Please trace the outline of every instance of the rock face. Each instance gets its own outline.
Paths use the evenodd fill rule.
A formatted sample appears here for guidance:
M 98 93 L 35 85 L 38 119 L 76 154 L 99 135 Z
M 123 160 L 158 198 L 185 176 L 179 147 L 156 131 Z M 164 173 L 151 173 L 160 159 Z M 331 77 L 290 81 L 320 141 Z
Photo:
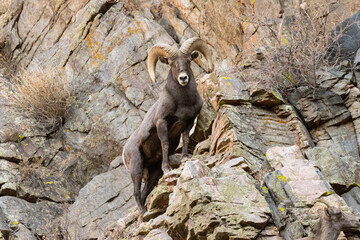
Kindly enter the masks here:
M 336 224 L 360 215 L 360 163 L 359 158 L 360 136 L 360 70 L 358 45 L 350 45 L 355 61 L 344 62 L 336 68 L 317 69 L 319 89 L 299 88 L 284 97 L 274 89 L 265 89 L 255 77 L 245 82 L 242 73 L 242 51 L 253 51 L 252 44 L 267 34 L 244 18 L 244 13 L 250 9 L 259 15 L 266 16 L 269 24 L 277 25 L 287 18 L 287 11 L 296 7 L 291 1 L 221 1 L 185 0 L 179 1 L 121 0 L 9 0 L 9 6 L 0 4 L 0 54 L 0 93 L 0 232 L 4 239 L 215 239 L 294 239 L 306 237 L 320 239 L 327 234 L 339 235 L 340 231 L 349 239 L 358 239 L 360 230 L 357 224 Z M 206 64 L 202 57 L 191 63 L 204 104 L 191 137 L 194 156 L 181 162 L 178 154 L 171 156 L 172 171 L 163 177 L 146 201 L 147 211 L 143 223 L 136 222 L 137 214 L 132 194 L 133 189 L 129 174 L 122 164 L 121 153 L 125 141 L 136 128 L 159 95 L 168 71 L 168 66 L 159 63 L 157 67 L 157 83 L 152 83 L 148 76 L 146 64 L 147 52 L 153 45 L 161 42 L 176 46 L 195 35 L 205 39 L 211 49 L 216 71 L 205 75 Z M 32 71 L 40 68 L 44 71 L 60 70 L 62 77 L 70 83 L 75 100 L 68 110 L 61 126 L 54 130 L 38 128 L 35 121 L 26 117 L 8 105 L 6 97 L 12 90 L 12 75 L 23 68 Z M 347 29 L 356 44 L 358 31 L 355 25 Z M 326 214 L 344 216 L 343 220 L 329 221 Z M 356 10 L 356 3 L 345 3 L 340 10 L 349 5 Z M 358 19 L 359 12 L 349 20 Z M 320 229 L 333 229 L 324 232 Z
M 70 206 L 68 215 L 66 221 L 68 221 L 67 231 L 68 231 L 71 239 L 92 239 L 96 238 L 108 227 L 108 223 L 114 222 L 121 216 L 126 214 L 128 209 L 134 205 L 134 201 L 132 197 L 133 190 L 131 181 L 128 172 L 123 165 L 112 170 L 94 177 L 86 186 L 82 188 L 75 202 Z

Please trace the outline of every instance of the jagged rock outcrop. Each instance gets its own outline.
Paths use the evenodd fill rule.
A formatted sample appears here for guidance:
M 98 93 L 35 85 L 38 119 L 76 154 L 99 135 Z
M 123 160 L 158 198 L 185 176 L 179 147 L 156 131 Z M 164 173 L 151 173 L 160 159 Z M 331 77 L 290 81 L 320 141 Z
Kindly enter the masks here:
M 108 239 L 114 239 L 118 237 L 126 237 L 145 236 L 150 239 L 156 229 L 160 227 L 166 231 L 169 239 L 196 239 L 200 238 L 213 239 L 226 239 L 230 237 L 236 239 L 244 238 L 249 239 L 255 238 L 268 223 L 270 216 L 269 209 L 264 197 L 256 186 L 254 179 L 240 167 L 241 159 L 235 159 L 213 168 L 206 167 L 203 159 L 194 158 L 183 163 L 180 169 L 175 169 L 161 179 L 158 185 L 153 191 L 147 202 L 148 208 L 148 214 L 144 216 L 145 222 L 132 231 L 123 228 L 133 229 L 128 225 L 137 223 L 126 219 L 121 220 L 125 226 L 119 226 L 113 230 L 113 235 L 109 234 Z M 159 232 L 156 234 L 166 234 Z M 150 213 L 158 213 L 153 215 Z
M 0 231 L 5 239 L 55 239 L 63 237 L 74 239 L 230 239 L 293 239 L 305 237 L 315 237 L 323 223 L 319 218 L 324 209 L 330 208 L 352 217 L 360 214 L 359 159 L 360 133 L 360 80 L 359 49 L 354 61 L 343 62 L 338 68 L 317 69 L 319 89 L 300 88 L 285 97 L 274 89 L 267 89 L 256 81 L 255 77 L 245 82 L 242 73 L 241 53 L 246 50 L 252 53 L 252 44 L 265 36 L 265 32 L 246 20 L 242 14 L 248 8 L 267 17 L 270 25 L 280 24 L 288 9 L 295 8 L 288 0 L 222 1 L 82 0 L 36 1 L 14 0 L 6 11 L 0 8 L 0 52 L 8 61 L 0 64 Z M 157 72 L 159 84 L 151 83 L 147 73 L 146 62 L 148 49 L 156 43 L 180 44 L 194 35 L 203 38 L 211 46 L 216 72 L 205 76 L 206 63 L 200 57 L 192 66 L 205 104 L 198 118 L 192 137 L 194 156 L 181 163 L 177 155 L 172 156 L 172 171 L 161 178 L 158 185 L 147 199 L 148 211 L 142 224 L 136 222 L 137 214 L 132 197 L 132 184 L 120 156 L 125 141 L 140 123 L 146 112 L 155 101 L 164 83 L 167 67 L 159 63 Z M 4 97 L 11 89 L 11 73 L 23 69 L 58 69 L 73 88 L 75 101 L 68 110 L 62 126 L 54 131 L 37 128 L 33 119 L 29 119 L 9 107 Z M 352 229 L 341 229 L 348 239 L 357 239 L 360 231 L 355 223 Z M 344 12 L 345 5 L 338 8 Z

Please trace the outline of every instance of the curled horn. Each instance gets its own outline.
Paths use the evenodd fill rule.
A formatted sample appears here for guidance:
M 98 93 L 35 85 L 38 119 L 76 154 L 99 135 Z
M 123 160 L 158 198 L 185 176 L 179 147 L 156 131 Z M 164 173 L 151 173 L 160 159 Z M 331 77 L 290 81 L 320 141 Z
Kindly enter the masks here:
M 201 39 L 197 37 L 193 37 L 195 38 L 191 38 L 185 41 L 180 48 L 180 51 L 185 54 L 190 54 L 194 51 L 197 51 L 201 53 L 206 59 L 208 63 L 208 72 L 212 72 L 214 68 L 211 56 L 211 53 L 206 43 Z
M 159 44 L 152 47 L 148 54 L 148 58 L 147 62 L 148 70 L 150 77 L 153 82 L 156 82 L 155 76 L 155 72 L 156 64 L 158 60 L 158 58 L 162 56 L 166 58 L 170 58 L 176 55 L 177 52 L 178 51 L 169 45 L 165 44 Z

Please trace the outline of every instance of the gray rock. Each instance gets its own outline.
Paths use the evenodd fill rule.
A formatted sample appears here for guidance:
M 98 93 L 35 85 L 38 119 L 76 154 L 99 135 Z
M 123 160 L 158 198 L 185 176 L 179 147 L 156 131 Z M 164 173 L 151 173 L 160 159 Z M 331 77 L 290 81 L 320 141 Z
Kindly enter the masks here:
M 63 173 L 53 172 L 44 168 L 39 168 L 37 169 L 21 166 L 5 160 L 0 160 L 0 194 L 5 195 L 16 196 L 31 202 L 35 202 L 41 199 L 45 199 L 60 203 L 61 202 L 67 202 L 72 200 L 79 190 L 79 187 L 72 183 Z
M 23 224 L 18 224 L 15 228 L 14 226 L 15 233 L 13 235 L 14 239 L 17 240 L 37 240 L 36 236 L 32 233 L 30 229 L 26 228 Z
M 260 234 L 258 238 L 260 240 L 281 240 L 284 238 L 280 237 L 279 232 L 276 227 L 272 224 L 267 225 L 265 228 Z
M 69 209 L 69 216 L 68 220 L 69 224 L 67 229 L 73 239 L 89 239 L 98 238 L 108 226 L 114 223 L 120 216 L 124 216 L 130 208 L 135 205 L 132 195 L 133 191 L 132 183 L 129 174 L 123 165 L 117 168 L 97 176 L 84 187 L 80 190 L 79 195 Z
M 64 207 L 53 203 L 44 201 L 36 204 L 34 203 L 30 203 L 24 200 L 14 197 L 4 196 L 0 198 L 0 208 L 3 214 L 3 218 L 11 229 L 10 235 L 14 234 L 16 238 L 14 239 L 32 239 L 30 236 L 35 237 L 34 234 L 41 235 L 45 235 L 51 237 L 56 237 L 57 234 L 59 234 L 60 221 L 59 217 L 63 214 Z M 19 227 L 24 234 L 20 234 L 20 235 L 16 232 Z M 29 236 L 30 238 L 25 238 L 25 236 Z M 29 231 L 31 228 L 31 236 Z
M 220 106 L 224 104 L 238 105 L 239 104 L 250 101 L 250 97 L 249 93 L 245 84 L 241 79 L 236 73 L 220 73 L 221 75 L 218 80 L 220 84 L 220 91 L 218 95 L 217 96 L 218 102 Z
M 5 160 L 0 160 L 0 193 L 3 195 L 16 195 L 16 193 L 19 187 L 22 177 L 19 170 L 19 166 L 16 164 L 9 162 Z
M 243 157 L 240 157 L 232 159 L 221 165 L 221 168 L 230 168 L 239 166 L 244 163 L 244 159 Z
M 11 230 L 10 226 L 9 226 L 5 215 L 1 209 L 0 212 L 0 231 L 1 235 L 0 240 L 1 238 L 2 237 L 8 239 L 10 234 Z
M 317 146 L 331 148 L 341 156 L 351 156 L 355 158 L 359 158 L 359 152 L 355 128 L 351 121 L 351 113 L 350 113 L 341 97 L 333 92 L 322 89 L 313 91 L 313 90 L 306 88 L 299 88 L 289 96 L 289 100 L 299 113 L 304 121 L 304 123 L 310 132 Z
M 115 169 L 116 168 L 123 164 L 123 160 L 121 155 L 120 155 L 116 157 L 110 164 L 109 170 Z
M 64 126 L 67 129 L 71 131 L 75 131 L 85 133 L 89 132 L 91 129 L 91 123 L 86 113 L 83 108 L 79 108 L 71 107 L 73 108 L 69 109 L 68 113 L 69 119 L 68 117 L 67 121 Z
M 52 171 L 48 169 L 44 168 L 40 168 L 36 169 L 24 167 L 19 171 L 21 180 L 18 184 L 16 196 L 26 200 L 30 202 L 36 202 L 42 199 L 50 200 L 50 201 L 58 203 L 64 203 L 74 201 L 75 196 L 79 193 L 79 185 L 75 184 L 72 180 L 68 178 L 67 174 L 60 172 Z
M 128 87 L 125 92 L 126 97 L 136 106 L 139 106 L 144 100 L 144 93 L 140 90 L 137 88 L 132 87 Z
M 360 61 L 360 48 L 359 48 L 356 53 L 354 61 L 354 66 L 355 66 L 359 65 Z
M 0 157 L 3 159 L 17 163 L 18 163 L 21 161 L 21 157 L 18 148 L 15 143 L 2 143 L 0 146 Z
M 21 236 L 30 239 L 26 234 L 38 227 L 29 227 L 34 215 L 41 220 L 45 215 L 36 215 L 44 199 L 61 202 L 73 200 L 80 186 L 85 186 L 70 209 L 68 228 L 74 239 L 97 238 L 103 230 L 125 215 L 134 204 L 132 198 L 132 184 L 126 171 L 119 161 L 123 144 L 138 125 L 158 95 L 168 71 L 168 66 L 159 63 L 157 70 L 158 84 L 149 80 L 146 63 L 148 49 L 160 41 L 174 45 L 199 34 L 212 48 L 217 72 L 205 79 L 199 77 L 199 88 L 205 102 L 192 138 L 199 142 L 213 135 L 202 151 L 209 148 L 210 154 L 196 157 L 199 161 L 184 164 L 176 157 L 174 162 L 179 168 L 163 178 L 147 201 L 149 221 L 126 231 L 142 233 L 148 238 L 178 238 L 176 230 L 189 232 L 189 238 L 207 233 L 207 238 L 228 238 L 233 232 L 242 238 L 256 238 L 269 225 L 270 212 L 263 198 L 255 186 L 257 182 L 270 166 L 265 161 L 265 153 L 271 147 L 298 144 L 303 150 L 313 145 L 307 130 L 294 110 L 277 94 L 265 91 L 259 86 L 249 90 L 243 81 L 243 76 L 234 67 L 239 65 L 239 56 L 265 34 L 250 22 L 246 28 L 238 7 L 249 6 L 249 1 L 244 3 L 219 1 L 211 3 L 201 0 L 174 1 L 171 5 L 158 2 L 148 2 L 100 0 L 34 1 L 17 0 L 0 21 L 0 37 L 1 53 L 7 56 L 18 69 L 27 66 L 31 69 L 48 67 L 62 70 L 64 76 L 74 88 L 76 101 L 67 113 L 63 128 L 53 133 L 32 129 L 33 123 L 21 116 L 17 116 L 1 105 L 0 114 L 0 162 L 0 193 L 16 195 L 34 203 L 26 203 L 22 200 L 14 200 L 5 206 L 27 205 L 29 214 L 17 224 Z M 340 71 L 334 73 L 324 84 L 335 89 L 340 96 L 326 94 L 320 99 L 305 101 L 299 110 L 318 145 L 334 148 L 345 156 L 357 157 L 356 138 L 358 127 L 352 128 L 352 119 L 359 120 L 355 103 L 350 117 L 346 108 L 359 100 L 355 96 L 350 104 L 339 101 L 352 94 L 347 91 L 350 75 L 339 81 L 332 78 L 341 78 L 347 73 Z M 273 215 L 295 216 L 300 220 L 292 220 L 285 230 L 291 236 L 300 236 L 310 228 L 299 216 L 308 214 L 298 208 L 288 208 L 286 204 L 302 205 L 301 197 L 305 184 L 298 179 L 303 176 L 308 184 L 319 184 L 319 179 L 312 179 L 315 170 L 299 164 L 304 173 L 296 173 L 296 166 L 285 166 L 271 177 L 278 207 L 286 210 L 273 210 Z M 269 18 L 269 23 L 276 23 L 278 15 L 291 7 L 274 1 L 255 1 L 251 6 L 257 13 L 266 7 L 274 16 Z M 203 75 L 206 65 L 201 57 L 193 64 L 195 76 Z M 0 214 L 0 231 L 11 231 L 5 227 L 14 220 L 6 214 L 3 221 Z M 318 197 L 322 189 L 314 187 L 311 199 Z M 268 232 L 261 237 L 277 237 L 276 233 Z M 174 215 L 157 215 L 165 211 L 173 211 Z M 36 169 L 29 169 L 15 163 L 28 164 Z M 171 233 L 155 229 L 166 229 L 171 225 Z M 52 236 L 40 229 L 35 233 Z M 282 181 L 284 175 L 289 176 L 287 184 Z M 135 209 L 131 221 L 137 218 Z M 110 165 L 111 171 L 102 174 Z M 313 112 L 317 105 L 322 109 Z M 283 200 L 281 196 L 291 196 Z M 17 179 L 18 174 L 25 178 Z M 181 197 L 182 202 L 173 196 Z
M 356 161 L 353 157 L 341 157 L 329 149 L 320 147 L 315 148 L 311 149 L 306 153 L 309 159 L 313 161 L 314 165 L 319 168 L 321 172 L 327 181 L 331 184 L 335 191 L 339 194 L 346 192 L 348 188 L 351 184 L 355 183 L 359 180 L 360 168 L 360 162 Z
M 353 209 L 354 213 L 360 216 L 360 186 L 356 187 L 354 187 L 349 191 L 341 195 L 342 198 L 344 199 L 348 206 L 349 206 Z
M 359 25 L 360 19 L 360 11 L 359 11 L 351 17 L 346 19 L 346 20 L 337 26 L 334 32 L 335 37 L 336 35 L 336 40 L 332 44 L 327 53 L 330 61 L 334 61 L 338 57 L 353 60 L 355 56 L 356 51 L 360 48 L 360 29 Z
M 330 91 L 323 89 L 319 89 L 314 91 L 308 88 L 299 88 L 294 92 L 289 95 L 289 100 L 292 104 L 300 113 L 305 122 L 305 124 L 310 130 L 326 122 L 331 121 L 331 125 L 339 124 L 350 117 L 350 115 L 341 97 Z

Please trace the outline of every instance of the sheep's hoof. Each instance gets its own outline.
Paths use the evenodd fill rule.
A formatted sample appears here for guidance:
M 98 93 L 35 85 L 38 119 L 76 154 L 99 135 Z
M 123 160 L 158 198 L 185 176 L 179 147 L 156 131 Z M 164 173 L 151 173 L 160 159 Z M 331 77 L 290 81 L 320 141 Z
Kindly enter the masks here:
M 138 225 L 140 225 L 143 221 L 143 215 L 139 215 L 137 221 Z
M 190 154 L 182 154 L 181 156 L 181 160 L 185 159 L 189 159 L 191 157 Z
M 146 212 L 146 210 L 144 209 L 140 211 L 139 210 L 139 215 L 137 220 L 138 224 L 141 224 L 143 221 L 143 217 Z
M 164 174 L 166 174 L 172 170 L 170 167 L 171 166 L 167 166 L 162 168 Z

